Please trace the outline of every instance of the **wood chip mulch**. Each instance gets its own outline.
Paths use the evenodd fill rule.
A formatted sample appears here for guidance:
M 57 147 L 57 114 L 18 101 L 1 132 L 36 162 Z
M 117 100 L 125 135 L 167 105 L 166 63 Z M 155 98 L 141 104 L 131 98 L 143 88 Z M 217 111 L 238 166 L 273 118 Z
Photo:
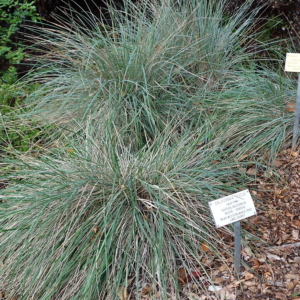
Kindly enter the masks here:
M 241 222 L 243 228 L 261 239 L 255 243 L 251 242 L 247 243 L 247 237 L 245 237 L 245 243 L 242 249 L 242 259 L 244 263 L 240 278 L 234 277 L 225 271 L 225 267 L 221 265 L 212 276 L 214 287 L 220 290 L 214 296 L 212 292 L 204 294 L 195 292 L 188 300 L 203 300 L 210 299 L 243 300 L 250 299 L 277 300 L 300 300 L 300 151 L 293 151 L 287 148 L 279 154 L 274 162 L 277 174 L 260 173 L 256 178 L 256 182 L 249 189 L 256 202 L 257 215 Z M 233 248 L 234 244 L 233 238 L 229 238 L 227 244 Z M 232 261 L 232 271 L 234 266 Z M 253 169 L 248 171 L 252 173 Z

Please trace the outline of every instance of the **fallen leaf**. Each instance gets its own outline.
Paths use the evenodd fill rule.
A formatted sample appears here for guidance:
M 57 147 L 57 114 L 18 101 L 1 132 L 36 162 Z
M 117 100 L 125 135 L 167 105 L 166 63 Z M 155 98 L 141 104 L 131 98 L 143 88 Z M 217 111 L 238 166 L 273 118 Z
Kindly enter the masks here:
M 224 272 L 226 270 L 228 270 L 228 266 L 224 264 L 220 266 L 222 267 L 219 268 L 219 271 Z
M 283 259 L 278 256 L 273 254 L 267 254 L 267 257 L 271 260 L 281 260 Z
M 186 284 L 188 282 L 192 281 L 193 279 L 201 277 L 203 274 L 201 272 L 195 271 L 191 271 L 189 274 L 187 271 L 184 267 L 180 267 L 178 271 L 178 278 L 181 283 Z
M 299 281 L 300 279 L 300 275 L 298 274 L 286 274 L 285 277 L 287 279 L 294 279 L 292 280 Z
M 214 277 L 214 282 L 218 284 L 220 284 L 225 280 L 223 278 L 217 277 L 215 279 Z
M 285 111 L 286 110 L 288 112 L 295 112 L 296 108 L 296 103 L 294 102 L 288 102 L 290 103 L 286 103 Z
M 296 229 L 292 230 L 292 237 L 297 240 L 299 239 L 299 230 L 294 230 Z
M 293 218 L 295 215 L 288 212 L 284 214 L 288 217 L 289 217 Z
M 183 283 L 185 283 L 186 275 L 187 277 L 187 272 L 185 268 L 183 267 L 182 267 L 178 269 L 178 279 Z
M 245 279 L 248 280 L 254 278 L 254 275 L 251 273 L 247 271 L 245 273 Z
M 202 243 L 201 248 L 204 252 L 207 252 L 209 249 L 208 245 L 206 243 Z
M 254 267 L 253 265 L 252 269 L 256 269 L 260 267 L 260 263 L 258 259 L 254 259 L 252 260 L 254 263 Z
M 253 279 L 253 281 L 245 281 L 244 284 L 245 285 L 248 287 L 252 286 L 256 286 L 257 285 L 257 281 L 256 283 Z
M 287 298 L 285 294 L 283 293 L 278 292 L 276 293 L 275 294 L 275 298 L 277 299 L 286 300 Z
M 294 180 L 293 179 L 290 183 L 290 186 L 295 187 L 297 187 L 297 182 Z
M 74 152 L 74 150 L 72 149 L 66 149 L 66 151 L 73 154 Z
M 229 300 L 235 300 L 236 299 L 236 295 L 233 293 L 225 293 L 225 295 L 224 299 Z
M 230 289 L 231 289 L 231 288 L 239 286 L 241 283 L 245 282 L 245 279 L 241 279 L 243 280 L 239 280 L 234 282 L 230 284 L 225 288 Z
M 300 220 L 295 220 L 297 221 L 293 222 L 293 225 L 296 227 L 300 227 Z
M 147 294 L 151 292 L 153 292 L 154 288 L 152 284 L 152 286 L 148 284 L 146 284 L 142 289 L 140 293 L 141 296 L 142 294 L 142 296 Z
M 277 159 L 275 159 L 274 162 L 274 166 L 276 167 L 280 167 L 283 163 L 281 160 Z
M 290 154 L 295 157 L 297 157 L 299 155 L 298 152 L 294 151 L 290 151 L 292 152 Z
M 119 287 L 118 292 L 118 296 L 120 299 L 121 300 L 129 300 L 129 296 L 127 290 L 127 288 L 123 287 Z
M 212 291 L 217 292 L 221 290 L 223 288 L 220 286 L 211 285 L 208 287 L 208 291 Z
M 290 290 L 292 290 L 294 288 L 295 284 L 294 282 L 290 281 L 289 282 L 285 282 L 287 283 L 285 284 L 287 289 Z
M 186 278 L 186 282 L 190 282 L 191 281 L 195 278 L 200 278 L 202 275 L 202 273 L 197 271 L 192 271 L 190 276 L 189 273 Z
M 200 296 L 194 293 L 190 292 L 186 293 L 189 298 L 189 299 L 194 300 L 204 300 L 208 298 L 205 296 Z
M 247 174 L 252 175 L 256 175 L 256 173 L 257 173 L 255 168 L 249 168 L 246 172 Z

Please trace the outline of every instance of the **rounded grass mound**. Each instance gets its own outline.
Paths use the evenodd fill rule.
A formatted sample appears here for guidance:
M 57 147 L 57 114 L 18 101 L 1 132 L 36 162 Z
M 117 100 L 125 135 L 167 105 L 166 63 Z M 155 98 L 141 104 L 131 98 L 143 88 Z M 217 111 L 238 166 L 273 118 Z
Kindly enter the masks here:
M 144 1 L 137 6 L 125 0 L 123 12 L 118 11 L 112 5 L 108 8 L 111 18 L 110 26 L 106 25 L 102 16 L 66 14 L 66 19 L 58 18 L 59 26 L 53 24 L 39 33 L 36 46 L 39 50 L 44 49 L 44 55 L 34 58 L 37 62 L 37 66 L 28 80 L 42 83 L 39 89 L 28 96 L 27 103 L 32 109 L 30 116 L 63 126 L 71 134 L 82 132 L 87 125 L 97 129 L 101 136 L 108 122 L 112 122 L 127 141 L 135 140 L 137 150 L 161 132 L 173 122 L 174 127 L 183 122 L 185 131 L 206 125 L 208 130 L 212 131 L 210 141 L 217 139 L 220 146 L 226 148 L 234 148 L 237 156 L 272 147 L 272 157 L 291 133 L 292 123 L 292 116 L 284 110 L 284 103 L 290 99 L 290 91 L 294 89 L 292 81 L 281 76 L 279 71 L 269 68 L 273 65 L 280 65 L 280 58 L 274 59 L 259 58 L 259 52 L 267 54 L 269 50 L 274 54 L 274 43 L 258 43 L 252 29 L 257 11 L 253 11 L 251 15 L 245 13 L 247 6 L 241 7 L 228 19 L 225 11 L 226 1 L 171 1 L 165 0 L 154 4 L 149 1 Z M 258 45 L 256 52 L 251 51 L 253 43 Z
M 87 140 L 78 145 L 69 145 L 68 155 L 60 151 L 39 159 L 24 156 L 14 161 L 16 171 L 10 175 L 10 182 L 17 182 L 1 192 L 1 198 L 6 200 L 1 204 L 0 216 L 3 230 L 0 237 L 3 263 L 4 267 L 1 271 L 1 288 L 6 290 L 10 289 L 22 299 L 117 299 L 118 290 L 122 287 L 130 291 L 134 298 L 139 299 L 139 293 L 146 283 L 154 287 L 153 293 L 160 293 L 162 299 L 179 296 L 177 268 L 183 266 L 187 269 L 199 270 L 208 276 L 209 268 L 202 261 L 203 255 L 212 259 L 217 256 L 225 261 L 225 255 L 231 255 L 229 250 L 224 248 L 217 234 L 209 214 L 208 201 L 237 190 L 238 184 L 246 178 L 234 163 L 222 162 L 216 149 L 204 149 L 199 146 L 199 139 L 194 136 L 171 143 L 167 136 L 161 136 L 150 146 L 135 152 L 123 145 L 122 138 L 115 144 L 111 139 Z M 205 254 L 200 246 L 204 243 L 211 249 Z M 195 281 L 199 289 L 203 288 L 201 281 Z
M 186 118 L 187 112 L 195 110 L 191 98 L 196 97 L 201 99 L 205 93 L 217 90 L 239 70 L 245 61 L 252 59 L 253 55 L 248 49 L 255 36 L 250 33 L 256 11 L 251 15 L 245 15 L 246 7 L 242 7 L 229 18 L 224 17 L 226 1 L 171 1 L 165 0 L 154 4 L 149 1 L 142 1 L 138 6 L 126 1 L 122 13 L 111 6 L 108 8 L 111 18 L 110 25 L 104 25 L 106 21 L 92 15 L 78 16 L 70 20 L 58 19 L 60 26 L 54 24 L 41 32 L 37 40 L 38 50 L 44 49 L 45 54 L 37 58 L 38 68 L 29 80 L 42 83 L 41 89 L 30 95 L 27 102 L 33 106 L 33 113 L 46 118 L 56 124 L 63 124 L 74 130 L 83 126 L 87 120 L 94 120 L 93 126 L 98 126 L 100 131 L 105 127 L 108 119 L 113 121 L 120 131 L 128 132 L 151 139 L 161 132 L 177 114 L 179 118 Z

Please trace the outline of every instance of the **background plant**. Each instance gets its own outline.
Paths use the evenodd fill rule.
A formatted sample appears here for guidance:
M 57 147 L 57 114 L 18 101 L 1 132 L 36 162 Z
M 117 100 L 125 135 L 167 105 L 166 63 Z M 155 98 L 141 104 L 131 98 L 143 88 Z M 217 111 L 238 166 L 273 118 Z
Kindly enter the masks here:
M 5 0 L 0 2 L 0 59 L 3 64 L 5 60 L 9 64 L 18 64 L 25 57 L 24 46 L 22 42 L 15 40 L 14 36 L 18 31 L 20 29 L 20 25 L 27 19 L 36 22 L 41 20 L 36 11 L 36 8 L 34 4 L 35 1 L 19 0 L 16 1 L 12 0 Z
M 9 154 L 12 149 L 23 152 L 35 149 L 36 150 L 42 146 L 41 140 L 43 139 L 45 144 L 47 139 L 46 136 L 51 134 L 51 128 L 44 124 L 40 124 L 37 120 L 25 118 L 22 116 L 28 109 L 24 107 L 23 99 L 38 88 L 38 84 L 33 84 L 25 85 L 17 81 L 17 77 L 14 70 L 10 73 L 10 69 L 2 75 L 6 82 L 0 85 L 0 99 L 2 100 L 2 104 L 0 104 L 0 122 L 1 126 L 0 133 L 0 148 L 3 153 L 7 152 Z M 46 126 L 48 133 L 45 135 Z
M 17 84 L 18 76 L 18 64 L 27 56 L 24 43 L 16 37 L 20 31 L 20 27 L 25 20 L 36 22 L 41 20 L 36 11 L 34 1 L 16 1 L 6 0 L 0 2 L 0 61 L 2 66 L 0 70 L 0 104 L 1 122 L 0 141 L 1 147 L 15 147 L 23 151 L 30 149 L 30 140 L 34 140 L 34 136 L 38 133 L 34 129 L 31 133 L 32 127 L 27 125 L 22 124 L 22 118 L 18 118 L 19 109 L 25 96 L 29 94 L 36 86 L 34 83 L 27 86 Z

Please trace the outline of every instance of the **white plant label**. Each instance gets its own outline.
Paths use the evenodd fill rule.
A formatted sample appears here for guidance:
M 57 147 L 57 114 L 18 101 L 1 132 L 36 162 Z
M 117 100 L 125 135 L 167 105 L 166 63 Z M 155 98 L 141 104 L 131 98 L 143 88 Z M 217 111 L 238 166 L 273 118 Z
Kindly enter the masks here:
M 300 73 L 300 53 L 288 53 L 286 54 L 285 71 L 290 72 L 296 72 Z
M 246 218 L 257 214 L 254 203 L 250 194 L 249 190 L 245 190 L 210 202 L 209 201 L 209 205 L 217 228 L 227 225 L 232 223 Z

